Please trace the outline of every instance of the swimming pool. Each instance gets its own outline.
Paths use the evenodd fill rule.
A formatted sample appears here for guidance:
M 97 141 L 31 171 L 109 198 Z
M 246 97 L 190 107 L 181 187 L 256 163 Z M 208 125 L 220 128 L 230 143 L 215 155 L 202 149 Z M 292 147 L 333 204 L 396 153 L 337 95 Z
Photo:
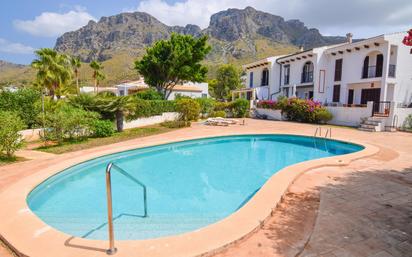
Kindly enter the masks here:
M 146 185 L 148 198 L 148 217 L 143 218 L 143 193 L 141 188 L 120 174 L 112 173 L 114 223 L 116 240 L 146 239 L 179 234 L 198 229 L 225 218 L 246 204 L 270 177 L 282 168 L 299 162 L 332 156 L 346 154 L 362 150 L 362 146 L 336 141 L 309 137 L 285 135 L 247 135 L 243 136 L 230 136 L 193 140 L 127 151 L 101 157 L 76 165 L 61 172 L 43 182 L 32 191 L 27 198 L 28 206 L 38 217 L 51 226 L 70 235 L 91 239 L 107 239 L 107 216 L 105 177 L 105 167 L 109 162 L 113 162 Z

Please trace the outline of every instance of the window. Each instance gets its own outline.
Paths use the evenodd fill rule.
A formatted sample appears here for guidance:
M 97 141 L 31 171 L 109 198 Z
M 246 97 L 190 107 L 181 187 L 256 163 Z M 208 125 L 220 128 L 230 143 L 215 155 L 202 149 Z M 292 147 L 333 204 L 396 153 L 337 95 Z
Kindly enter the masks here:
M 125 94 L 124 90 L 119 90 L 119 94 L 120 96 L 124 96 Z
M 284 68 L 284 83 L 282 84 L 286 85 L 289 85 L 290 77 L 290 65 L 285 65 Z
M 331 102 L 340 102 L 340 85 L 334 85 L 333 90 L 333 101 Z
M 261 86 L 267 86 L 269 83 L 269 71 L 266 67 L 262 72 Z
M 202 93 L 201 98 L 207 98 L 208 95 L 204 93 Z
M 252 88 L 253 88 L 253 81 L 254 77 L 253 74 L 254 76 L 253 72 L 250 72 L 250 73 L 249 77 L 250 75 L 249 80 L 249 87 Z
M 313 82 L 313 76 L 314 66 L 312 62 L 306 62 L 303 68 L 301 83 L 306 83 Z
M 342 65 L 343 59 L 337 59 L 335 62 L 335 68 L 334 81 L 341 81 L 342 75 Z
M 348 92 L 348 105 L 352 105 L 354 101 L 354 89 L 349 89 Z

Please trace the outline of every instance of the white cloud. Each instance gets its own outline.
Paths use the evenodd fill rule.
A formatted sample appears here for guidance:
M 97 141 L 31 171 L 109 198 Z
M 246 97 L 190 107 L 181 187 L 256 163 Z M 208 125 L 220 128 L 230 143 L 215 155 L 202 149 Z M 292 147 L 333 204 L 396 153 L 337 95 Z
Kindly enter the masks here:
M 202 0 L 186 0 L 182 2 L 177 2 L 170 4 L 163 0 L 143 0 L 139 4 L 136 10 L 149 13 L 168 25 L 179 25 L 183 26 L 187 24 L 196 24 L 203 28 L 208 27 L 210 16 L 215 13 L 222 10 L 235 7 L 240 8 L 246 7 L 249 2 L 260 2 L 258 1 L 242 1 L 242 3 L 237 0 L 210 0 L 206 1 Z M 268 2 L 265 0 L 261 1 L 264 2 Z
M 309 26 L 318 28 L 323 32 L 334 35 L 343 35 L 352 30 L 361 32 L 362 33 L 354 36 L 363 37 L 368 36 L 376 31 L 389 32 L 393 32 L 403 30 L 405 26 L 410 23 L 410 17 L 412 17 L 412 2 L 409 0 L 394 0 L 390 1 L 382 0 L 347 0 L 343 1 L 339 0 L 334 1 L 330 0 L 290 0 L 286 2 L 281 0 L 183 0 L 179 2 L 169 3 L 164 0 L 144 0 L 140 2 L 135 10 L 149 13 L 168 25 L 179 25 L 183 26 L 189 23 L 198 25 L 203 28 L 208 26 L 211 15 L 219 11 L 231 8 L 244 8 L 248 5 L 260 10 L 284 17 L 286 19 L 299 19 Z
M 24 45 L 20 43 L 9 42 L 9 41 L 2 38 L 0 38 L 0 52 L 12 54 L 32 54 L 35 49 L 33 47 Z
M 15 20 L 14 25 L 18 30 L 24 31 L 30 34 L 35 36 L 50 37 L 55 37 L 60 35 L 66 32 L 78 29 L 83 26 L 87 24 L 91 20 L 95 20 L 95 18 L 90 14 L 82 7 L 75 7 L 74 10 L 71 10 L 65 13 L 44 12 L 37 16 L 32 20 Z

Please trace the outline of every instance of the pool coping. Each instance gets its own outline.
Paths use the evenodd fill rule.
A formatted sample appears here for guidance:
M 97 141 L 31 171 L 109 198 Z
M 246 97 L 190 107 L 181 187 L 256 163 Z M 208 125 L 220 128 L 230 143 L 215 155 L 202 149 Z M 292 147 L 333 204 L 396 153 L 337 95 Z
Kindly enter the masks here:
M 363 142 L 356 142 L 344 139 L 336 138 L 337 140 L 364 146 L 363 150 L 354 153 L 312 160 L 299 163 L 283 168 L 269 178 L 255 196 L 236 212 L 221 220 L 198 230 L 178 235 L 146 240 L 130 240 L 116 241 L 117 252 L 116 256 L 130 256 L 137 253 L 142 256 L 160 257 L 205 256 L 221 249 L 246 236 L 260 227 L 264 220 L 268 218 L 281 200 L 288 188 L 300 175 L 309 170 L 327 166 L 344 166 L 355 160 L 371 156 L 379 152 L 379 148 Z M 225 136 L 254 135 L 289 135 L 308 136 L 295 133 L 223 133 L 218 135 L 208 136 L 188 136 L 174 140 L 167 139 L 136 145 L 121 145 L 108 150 L 99 151 L 68 159 L 18 181 L 0 193 L 0 203 L 2 203 L 2 211 L 0 215 L 0 235 L 15 249 L 24 256 L 37 256 L 41 257 L 56 256 L 107 256 L 105 252 L 108 246 L 108 241 L 77 238 L 59 231 L 47 225 L 30 210 L 26 202 L 26 197 L 35 187 L 46 179 L 73 165 L 109 154 L 146 147 L 197 139 Z

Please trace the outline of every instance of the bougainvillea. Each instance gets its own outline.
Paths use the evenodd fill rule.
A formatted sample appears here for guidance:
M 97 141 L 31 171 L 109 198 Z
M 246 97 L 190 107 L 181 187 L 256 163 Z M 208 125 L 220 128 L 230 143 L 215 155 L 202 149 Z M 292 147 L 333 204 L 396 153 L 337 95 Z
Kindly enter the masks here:
M 315 101 L 310 99 L 288 98 L 285 97 L 278 100 L 278 102 L 273 101 L 269 100 L 265 101 L 259 101 L 257 105 L 258 108 L 270 109 L 281 110 L 285 117 L 289 120 L 294 121 L 314 123 L 324 123 L 332 119 L 332 115 L 319 101 Z
M 402 42 L 403 42 L 403 44 L 407 46 L 411 46 L 412 47 L 412 30 L 411 28 L 408 32 L 408 35 L 405 36 Z M 410 53 L 412 54 L 412 48 L 411 49 Z
M 259 108 L 268 109 L 280 109 L 280 107 L 278 106 L 276 101 L 270 100 L 262 100 L 257 103 L 257 107 Z

